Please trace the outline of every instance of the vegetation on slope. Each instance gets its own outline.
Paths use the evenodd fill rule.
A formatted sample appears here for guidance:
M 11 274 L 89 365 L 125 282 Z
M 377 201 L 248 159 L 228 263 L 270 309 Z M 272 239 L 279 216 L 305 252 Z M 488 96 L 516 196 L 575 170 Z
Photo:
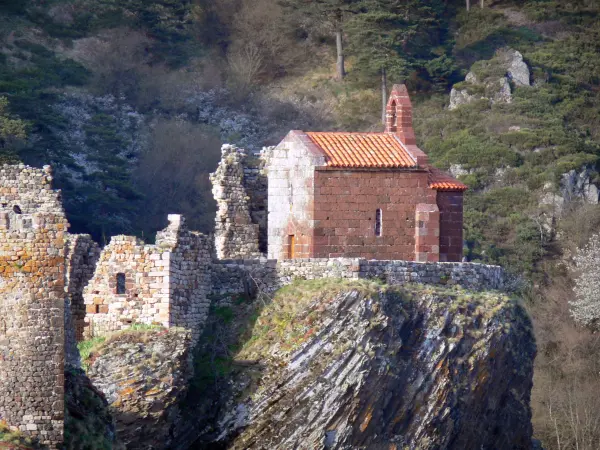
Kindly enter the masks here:
M 99 241 L 121 232 L 150 236 L 163 226 L 167 212 L 184 212 L 193 227 L 209 232 L 215 217 L 207 174 L 216 166 L 221 142 L 233 142 L 252 149 L 275 143 L 291 128 L 380 131 L 381 127 L 381 71 L 384 67 L 390 84 L 404 79 L 413 95 L 418 144 L 443 168 L 458 164 L 468 173 L 460 177 L 470 186 L 465 203 L 466 256 L 471 260 L 504 265 L 511 272 L 524 276 L 539 345 L 533 403 L 536 432 L 546 448 L 598 448 L 600 425 L 570 421 L 570 410 L 582 417 L 600 407 L 594 394 L 600 387 L 597 338 L 574 324 L 569 315 L 568 301 L 573 299 L 571 257 L 600 227 L 600 207 L 567 199 L 560 216 L 540 200 L 548 193 L 562 195 L 559 184 L 563 173 L 587 167 L 597 185 L 600 144 L 600 5 L 597 0 L 562 2 L 555 0 L 485 1 L 482 10 L 474 4 L 467 14 L 462 1 L 409 2 L 344 2 L 357 7 L 345 19 L 343 38 L 347 48 L 344 81 L 335 80 L 335 38 L 330 26 L 322 21 L 306 21 L 274 0 L 154 1 L 76 0 L 9 0 L 0 5 L 0 95 L 9 101 L 0 112 L 0 161 L 20 159 L 31 164 L 53 163 L 74 232 L 91 232 Z M 534 86 L 514 88 L 512 104 L 473 103 L 448 112 L 448 90 L 472 68 L 477 73 L 495 68 L 477 61 L 492 59 L 497 50 L 508 45 L 521 52 L 532 70 Z M 222 320 L 230 320 L 225 308 Z
M 3 421 L 0 421 L 0 448 L 6 449 L 19 450 L 32 450 L 39 447 L 29 438 L 25 436 L 20 432 L 11 430 L 9 426 Z

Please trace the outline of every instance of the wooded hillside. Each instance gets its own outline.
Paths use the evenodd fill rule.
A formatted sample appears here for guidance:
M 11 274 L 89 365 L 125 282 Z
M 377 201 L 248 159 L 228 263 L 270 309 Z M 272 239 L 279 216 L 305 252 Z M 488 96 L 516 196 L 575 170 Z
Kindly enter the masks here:
M 277 143 L 290 129 L 381 131 L 382 101 L 393 83 L 405 81 L 413 97 L 417 140 L 436 165 L 451 171 L 470 186 L 465 203 L 465 256 L 470 260 L 502 265 L 517 276 L 535 322 L 538 345 L 533 405 L 535 434 L 547 449 L 600 449 L 600 347 L 594 330 L 600 319 L 586 320 L 587 328 L 574 323 L 569 308 L 577 273 L 573 257 L 600 229 L 600 207 L 598 203 L 600 134 L 600 1 L 563 2 L 556 0 L 494 1 L 330 0 L 4 0 L 0 6 L 0 161 L 54 165 L 57 186 L 61 188 L 73 232 L 89 232 L 101 243 L 121 232 L 151 239 L 172 211 L 185 214 L 191 227 L 210 233 L 215 211 L 207 174 L 215 169 L 223 142 L 254 150 Z M 491 85 L 507 74 L 502 62 L 508 47 L 521 53 L 530 71 L 529 86 L 508 78 L 510 101 L 492 101 Z M 450 110 L 450 92 L 453 87 L 471 100 Z

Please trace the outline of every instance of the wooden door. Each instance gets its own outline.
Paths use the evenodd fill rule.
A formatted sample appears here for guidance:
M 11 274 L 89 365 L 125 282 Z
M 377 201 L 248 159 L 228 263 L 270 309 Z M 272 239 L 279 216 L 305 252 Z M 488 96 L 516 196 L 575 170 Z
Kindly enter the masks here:
M 295 259 L 296 251 L 295 246 L 296 248 L 296 240 L 295 235 L 290 235 L 289 238 L 288 258 L 289 259 Z

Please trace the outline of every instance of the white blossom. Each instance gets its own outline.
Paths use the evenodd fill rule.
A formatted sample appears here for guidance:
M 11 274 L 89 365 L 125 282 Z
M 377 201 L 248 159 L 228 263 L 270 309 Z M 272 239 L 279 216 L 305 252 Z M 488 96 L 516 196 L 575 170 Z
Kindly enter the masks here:
M 592 236 L 586 247 L 580 248 L 574 258 L 579 274 L 575 281 L 574 290 L 577 300 L 569 302 L 571 307 L 571 314 L 577 323 L 586 326 L 597 327 L 600 323 L 600 235 L 597 234 Z

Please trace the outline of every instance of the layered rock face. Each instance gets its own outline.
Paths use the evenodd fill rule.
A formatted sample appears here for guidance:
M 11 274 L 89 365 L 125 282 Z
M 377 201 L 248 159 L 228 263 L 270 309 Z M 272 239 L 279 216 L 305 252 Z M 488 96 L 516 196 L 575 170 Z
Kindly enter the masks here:
M 109 448 L 115 450 L 125 450 L 116 439 L 114 421 L 109 411 L 108 404 L 103 394 L 95 388 L 82 370 L 72 368 L 65 372 L 65 450 L 77 450 L 85 448 L 96 448 L 100 449 Z
M 139 331 L 127 331 L 113 335 L 91 356 L 87 374 L 95 387 L 106 397 L 110 411 L 116 422 L 116 436 L 129 449 L 149 449 L 168 448 L 172 437 L 170 429 L 178 419 L 180 412 L 178 404 L 185 394 L 192 371 L 190 354 L 191 342 L 191 332 L 179 329 L 156 329 Z
M 304 295 L 302 286 L 292 286 L 262 311 L 248 340 L 235 359 L 241 368 L 226 397 L 221 399 L 222 411 L 215 423 L 212 436 L 202 437 L 194 448 L 206 448 L 218 444 L 231 449 L 506 449 L 531 449 L 532 426 L 529 405 L 535 345 L 529 320 L 523 308 L 516 302 L 499 294 L 423 287 L 388 288 L 364 281 L 339 282 Z

